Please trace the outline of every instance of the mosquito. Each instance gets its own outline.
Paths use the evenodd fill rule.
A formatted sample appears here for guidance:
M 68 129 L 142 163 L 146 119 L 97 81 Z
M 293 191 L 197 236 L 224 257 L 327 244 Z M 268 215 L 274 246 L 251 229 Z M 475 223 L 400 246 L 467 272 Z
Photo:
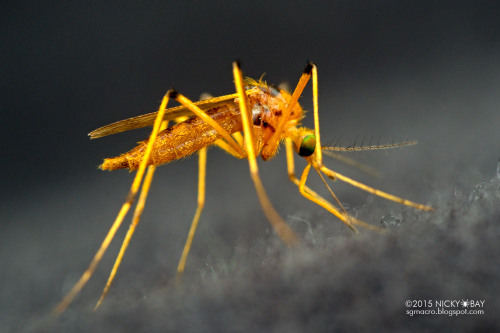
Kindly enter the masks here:
M 307 64 L 292 94 L 279 87 L 269 85 L 261 79 L 257 81 L 250 78 L 244 78 L 239 63 L 233 62 L 233 73 L 236 93 L 193 102 L 172 88 L 165 94 L 158 111 L 119 121 L 92 131 L 89 135 L 92 139 L 152 125 L 153 129 L 150 137 L 128 152 L 116 157 L 105 159 L 100 168 L 104 170 L 128 169 L 137 171 L 127 197 L 109 231 L 90 264 L 80 278 L 53 311 L 56 316 L 63 312 L 90 279 L 133 203 L 142 183 L 142 187 L 133 218 L 105 287 L 95 307 L 97 309 L 107 294 L 141 216 L 156 166 L 191 155 L 198 151 L 198 198 L 197 207 L 177 269 L 177 278 L 182 275 L 205 201 L 205 187 L 207 147 L 215 145 L 236 158 L 248 160 L 251 177 L 264 213 L 276 233 L 287 246 L 292 247 L 300 242 L 299 238 L 280 216 L 271 203 L 259 175 L 257 155 L 265 161 L 275 156 L 281 143 L 285 142 L 288 177 L 303 196 L 334 215 L 355 232 L 357 226 L 373 229 L 379 229 L 348 214 L 327 183 L 323 175 L 330 179 L 342 181 L 374 195 L 425 211 L 431 211 L 432 207 L 410 201 L 363 184 L 328 168 L 323 163 L 322 152 L 345 151 L 372 149 L 385 149 L 414 144 L 414 141 L 387 145 L 348 147 L 321 147 L 318 108 L 318 89 L 317 66 L 313 63 Z M 314 130 L 300 126 L 305 114 L 298 100 L 308 82 L 312 78 Z M 311 167 L 317 172 L 334 201 L 329 201 L 308 187 L 306 183 Z M 294 152 L 306 160 L 307 164 L 299 178 L 295 173 Z M 167 109 L 167 104 L 172 98 L 181 105 Z M 167 127 L 168 121 L 176 121 L 174 125 Z

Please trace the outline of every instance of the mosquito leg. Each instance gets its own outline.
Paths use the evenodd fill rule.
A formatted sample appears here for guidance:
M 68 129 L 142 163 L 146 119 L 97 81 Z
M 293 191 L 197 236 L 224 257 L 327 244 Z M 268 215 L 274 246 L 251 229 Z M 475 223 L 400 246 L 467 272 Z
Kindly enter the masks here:
M 281 136 L 282 136 L 286 120 L 289 119 L 291 113 L 293 109 L 297 103 L 305 87 L 311 76 L 312 70 L 317 67 L 313 63 L 309 63 L 304 70 L 294 91 L 291 99 L 289 104 L 285 110 L 278 124 L 274 133 L 262 150 L 261 155 L 264 160 L 266 160 L 276 151 L 278 144 L 279 146 Z
M 247 97 L 245 93 L 242 73 L 238 63 L 234 61 L 233 66 L 233 73 L 235 81 L 235 85 L 239 98 L 239 102 L 243 126 L 245 145 L 249 163 L 250 173 L 256 189 L 260 203 L 266 216 L 279 236 L 287 245 L 292 246 L 299 241 L 297 236 L 283 220 L 273 207 L 268 197 L 259 175 L 255 153 L 253 133 L 250 120 L 250 114 L 247 105 Z
M 308 164 L 305 168 L 302 174 L 299 185 L 299 190 L 302 195 L 311 201 L 317 204 L 325 209 L 334 215 L 346 224 L 350 228 L 354 231 L 356 231 L 355 227 L 352 224 L 349 217 L 343 212 L 337 209 L 332 205 L 321 197 L 313 195 L 305 191 L 305 184 L 311 165 L 312 164 Z
M 413 207 L 421 210 L 428 211 L 432 211 L 433 209 L 432 207 L 425 205 L 416 203 L 411 201 L 388 193 L 374 188 L 361 183 L 343 175 L 339 173 L 333 171 L 329 169 L 324 166 L 318 167 L 324 174 L 333 179 L 337 179 L 359 188 L 365 191 L 386 199 L 396 202 L 402 205 Z
M 286 142 L 287 160 L 288 172 L 290 180 L 299 187 L 299 192 L 306 198 L 328 211 L 337 217 L 343 222 L 352 230 L 356 232 L 357 230 L 353 224 L 355 224 L 368 229 L 380 231 L 383 230 L 346 214 L 347 213 L 341 211 L 334 206 L 327 200 L 305 185 L 311 164 L 308 164 L 302 175 L 300 180 L 296 177 L 294 169 L 293 152 L 293 148 L 291 139 L 287 139 Z
M 221 149 L 225 151 L 229 154 L 235 157 L 240 159 L 242 158 L 246 158 L 246 155 L 242 155 L 237 151 L 233 149 L 233 147 L 228 144 L 225 140 L 221 139 L 215 141 L 214 145 Z
M 354 231 L 357 231 L 352 224 L 346 216 L 347 214 L 342 213 L 336 209 L 327 201 L 319 195 L 307 187 L 305 184 L 307 177 L 311 164 L 309 163 L 304 170 L 302 175 L 300 181 L 296 178 L 295 172 L 292 141 L 290 138 L 287 138 L 285 142 L 287 161 L 287 166 L 289 179 L 297 185 L 301 194 L 308 199 L 322 207 L 336 216 L 341 220 Z
M 178 265 L 177 272 L 177 281 L 179 281 L 182 276 L 188 256 L 198 223 L 202 211 L 205 203 L 205 187 L 206 171 L 207 155 L 207 151 L 206 147 L 199 150 L 199 172 L 198 189 L 198 193 L 197 208 L 193 219 L 191 225 L 182 254 L 181 258 Z
M 311 164 L 308 164 L 304 170 L 299 185 L 299 190 L 302 195 L 308 199 L 322 207 L 337 217 L 352 230 L 357 233 L 357 230 L 353 224 L 355 224 L 365 228 L 377 231 L 383 231 L 383 229 L 377 227 L 369 224 L 361 220 L 355 218 L 340 210 L 332 205 L 332 204 L 322 197 L 305 186 L 305 184 L 307 177 Z
M 93 309 L 95 310 L 99 307 L 106 296 L 115 277 L 119 267 L 122 261 L 126 250 L 129 244 L 137 226 L 139 224 L 149 191 L 152 181 L 156 167 L 155 165 L 149 165 L 148 169 L 141 188 L 141 192 L 134 212 L 133 218 L 126 235 L 123 241 L 118 255 L 116 259 L 113 267 L 105 287 L 102 292 L 100 298 Z M 160 131 L 165 129 L 168 125 L 168 121 L 163 121 L 160 128 Z
M 287 138 L 285 142 L 287 161 L 287 167 L 289 179 L 296 185 L 300 188 L 302 188 L 305 193 L 317 199 L 318 200 L 329 204 L 327 200 L 323 198 L 318 194 L 307 186 L 304 182 L 301 186 L 301 181 L 296 177 L 295 170 L 293 154 L 294 154 L 293 149 L 293 144 L 291 139 Z
M 144 175 L 147 163 L 151 154 L 153 144 L 158 133 L 169 98 L 171 91 L 168 91 L 162 101 L 154 124 L 152 133 L 143 158 L 137 172 L 127 197 L 109 231 L 96 254 L 88 267 L 77 282 L 70 291 L 57 306 L 53 309 L 52 314 L 57 316 L 63 312 L 71 303 L 75 297 L 85 285 L 93 274 L 98 265 L 127 213 L 135 199 Z
M 241 132 L 236 132 L 232 134 L 233 137 L 238 144 L 242 147 L 244 146 L 244 142 L 243 135 L 242 136 Z
M 311 69 L 312 77 L 313 103 L 314 117 L 314 127 L 316 143 L 315 152 L 315 161 L 318 166 L 322 166 L 322 154 L 320 137 L 319 122 L 318 99 L 318 85 L 317 68 L 315 64 L 312 64 L 312 71 Z

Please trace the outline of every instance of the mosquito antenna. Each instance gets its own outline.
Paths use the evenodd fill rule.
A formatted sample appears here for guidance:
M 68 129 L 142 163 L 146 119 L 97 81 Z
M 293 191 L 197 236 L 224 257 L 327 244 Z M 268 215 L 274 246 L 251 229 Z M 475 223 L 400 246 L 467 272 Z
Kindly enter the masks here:
M 385 144 L 380 144 L 380 140 L 376 145 L 371 145 L 371 139 L 369 145 L 364 145 L 365 138 L 362 139 L 361 145 L 357 145 L 355 140 L 354 144 L 345 147 L 337 146 L 323 146 L 321 150 L 327 151 L 350 152 L 362 151 L 379 150 L 384 150 L 396 148 L 400 147 L 413 145 L 417 144 L 417 140 L 407 141 L 402 141 L 393 143 Z

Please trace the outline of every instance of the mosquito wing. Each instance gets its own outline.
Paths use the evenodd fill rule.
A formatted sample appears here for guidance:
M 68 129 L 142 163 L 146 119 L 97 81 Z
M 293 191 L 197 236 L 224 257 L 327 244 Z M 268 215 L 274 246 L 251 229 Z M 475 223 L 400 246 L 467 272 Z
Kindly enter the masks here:
M 154 112 L 146 114 L 122 120 L 99 128 L 89 133 L 90 138 L 94 139 L 134 129 L 136 129 L 152 125 L 157 117 L 157 112 Z M 212 98 L 196 102 L 195 104 L 204 111 L 206 111 L 226 103 L 237 98 L 237 93 Z M 186 116 L 192 116 L 195 114 L 183 106 L 178 106 L 166 110 L 163 120 L 172 120 L 179 117 Z M 248 95 L 257 91 L 257 88 L 253 88 L 246 91 Z

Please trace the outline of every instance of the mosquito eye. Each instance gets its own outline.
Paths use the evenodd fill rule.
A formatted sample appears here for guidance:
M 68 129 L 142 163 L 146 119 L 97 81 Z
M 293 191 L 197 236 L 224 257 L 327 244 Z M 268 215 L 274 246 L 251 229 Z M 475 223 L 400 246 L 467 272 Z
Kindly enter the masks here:
M 253 115 L 253 119 L 252 120 L 254 125 L 259 126 L 261 125 L 261 121 L 262 121 L 260 114 L 256 114 L 258 115 Z
M 310 134 L 302 138 L 298 153 L 301 156 L 306 157 L 312 155 L 314 152 L 316 144 L 316 140 L 314 135 Z

